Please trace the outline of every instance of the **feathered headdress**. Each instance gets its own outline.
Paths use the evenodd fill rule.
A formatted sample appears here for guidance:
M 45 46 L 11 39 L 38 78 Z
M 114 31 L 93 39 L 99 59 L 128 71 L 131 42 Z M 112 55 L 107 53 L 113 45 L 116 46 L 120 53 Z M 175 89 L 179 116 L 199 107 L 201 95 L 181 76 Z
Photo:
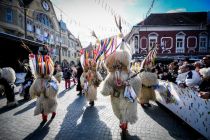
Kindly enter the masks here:
M 52 60 L 49 55 L 40 55 L 30 54 L 29 57 L 29 62 L 32 72 L 35 76 L 39 76 L 43 77 L 48 76 L 52 76 L 54 69 L 54 64 Z

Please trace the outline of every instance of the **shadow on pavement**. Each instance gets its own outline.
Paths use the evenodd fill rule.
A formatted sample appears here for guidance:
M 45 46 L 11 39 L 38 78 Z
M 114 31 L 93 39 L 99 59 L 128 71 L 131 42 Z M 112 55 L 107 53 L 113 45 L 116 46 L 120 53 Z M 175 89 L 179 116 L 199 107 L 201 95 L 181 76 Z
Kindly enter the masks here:
M 22 140 L 41 140 L 45 138 L 45 137 L 48 133 L 50 129 L 49 125 L 50 125 L 53 119 L 50 119 L 45 125 L 40 123 L 40 124 L 35 131 L 31 133 Z
M 1 108 L 0 109 L 0 114 L 2 114 L 9 111 L 22 105 L 27 102 L 29 101 L 27 100 L 22 99 L 18 101 L 17 100 L 18 104 L 10 107 L 6 106 L 6 105 Z
M 69 88 L 71 89 L 66 89 L 60 92 L 57 97 L 59 98 L 63 97 L 66 93 L 67 92 L 72 89 L 74 89 L 72 88 L 76 85 L 73 85 Z
M 105 123 L 100 120 L 98 112 L 99 110 L 105 108 L 102 106 L 98 108 L 97 107 L 89 107 L 89 106 L 85 108 L 84 106 L 86 105 L 85 97 L 81 96 L 77 98 L 76 99 L 73 103 L 69 105 L 67 114 L 66 115 L 61 126 L 61 128 L 55 139 L 61 139 L 80 140 L 107 139 L 112 139 L 110 130 Z
M 158 106 L 152 105 L 152 107 L 144 109 L 145 113 L 150 116 L 150 117 L 160 125 L 166 129 L 170 135 L 171 136 L 176 139 L 183 139 L 188 140 L 195 139 L 196 137 L 200 138 L 202 136 L 196 132 L 196 131 L 191 128 L 185 126 L 183 127 L 184 122 L 175 115 L 167 109 L 162 106 L 163 105 Z M 185 136 L 188 135 L 188 137 Z
M 59 132 L 56 136 L 55 139 L 61 139 L 59 138 L 66 139 L 64 138 L 68 139 L 67 135 L 71 133 L 70 131 L 74 130 L 77 124 L 77 121 L 83 113 L 84 111 L 83 107 L 86 105 L 86 102 L 84 97 L 77 97 L 67 108 L 67 112 L 64 119 Z
M 128 131 L 126 134 L 121 132 L 121 140 L 141 140 L 139 137 L 135 135 L 135 136 L 130 135 Z
M 36 102 L 37 101 L 35 101 L 31 103 L 27 106 L 21 110 L 15 113 L 14 116 L 18 115 L 25 112 L 26 111 L 27 111 L 33 108 L 34 106 L 35 108 Z
M 95 107 L 92 107 L 88 106 L 85 110 L 83 115 L 81 119 L 81 122 L 79 121 L 77 126 L 75 128 L 76 130 L 71 137 L 71 139 L 75 139 L 75 140 L 79 138 L 86 140 L 99 139 L 112 139 L 112 134 L 110 130 L 105 123 L 100 120 L 98 112 L 99 112 L 99 108 Z

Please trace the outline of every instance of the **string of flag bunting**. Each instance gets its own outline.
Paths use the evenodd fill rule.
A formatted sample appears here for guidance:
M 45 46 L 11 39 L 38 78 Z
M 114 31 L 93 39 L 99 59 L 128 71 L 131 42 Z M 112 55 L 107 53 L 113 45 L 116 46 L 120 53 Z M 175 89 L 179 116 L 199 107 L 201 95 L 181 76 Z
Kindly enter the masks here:
M 116 35 L 114 36 L 100 40 L 97 40 L 95 45 L 95 49 L 94 49 L 91 51 L 89 51 L 85 48 L 84 48 L 80 50 L 80 54 L 83 55 L 84 53 L 84 60 L 87 61 L 87 59 L 92 58 L 97 61 L 99 60 L 102 61 L 104 60 L 117 50 L 118 46 L 117 47 L 118 41 L 116 40 L 118 40 L 120 36 L 118 35 Z
M 155 44 L 151 49 L 148 54 L 144 59 L 141 64 L 140 70 L 141 69 L 146 68 L 150 68 L 154 65 L 156 56 L 157 56 L 157 48 L 158 44 Z
M 121 15 L 116 12 L 116 10 L 115 10 L 104 0 L 94 0 L 94 2 L 103 8 L 104 8 L 105 11 L 109 13 L 114 17 L 115 16 L 121 17 L 122 21 L 122 22 L 124 25 L 124 27 L 131 28 L 132 28 L 132 25 L 123 18 L 122 17 Z
M 114 27 L 104 26 L 100 26 L 102 25 L 91 27 L 93 26 L 88 26 L 84 24 L 83 24 L 79 21 L 71 17 L 69 17 L 69 15 L 63 11 L 63 10 L 53 3 L 52 3 L 55 8 L 56 8 L 60 11 L 61 15 L 64 14 L 67 18 L 68 20 L 69 18 L 69 23 L 72 24 L 73 24 L 77 25 L 81 27 L 81 26 L 86 28 L 90 30 L 93 30 L 93 28 L 99 30 L 104 31 L 117 32 L 117 29 Z M 109 9 L 110 9 L 114 12 L 111 12 L 111 15 L 114 17 L 115 16 L 120 17 L 122 19 L 122 23 L 124 23 L 124 27 L 127 27 L 127 29 L 123 29 L 123 32 L 127 32 L 125 33 L 129 32 L 132 27 L 133 26 L 129 23 L 123 18 L 118 14 L 117 14 L 113 8 L 111 8 L 108 3 L 106 3 L 107 7 L 110 7 Z M 101 2 L 105 3 L 104 1 L 100 0 L 98 0 L 98 3 L 97 0 L 95 0 L 96 4 L 98 4 L 102 6 L 103 9 L 105 7 L 102 5 L 106 5 L 104 4 L 101 5 Z M 107 11 L 109 14 L 110 12 L 108 9 L 107 9 L 104 10 Z

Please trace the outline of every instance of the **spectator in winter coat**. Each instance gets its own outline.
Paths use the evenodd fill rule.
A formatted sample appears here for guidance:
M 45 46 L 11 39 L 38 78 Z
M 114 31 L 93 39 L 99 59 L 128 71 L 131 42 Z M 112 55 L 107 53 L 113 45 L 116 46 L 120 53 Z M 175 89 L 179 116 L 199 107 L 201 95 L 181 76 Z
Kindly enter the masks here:
M 200 84 L 201 80 L 201 78 L 199 74 L 194 70 L 190 70 L 190 66 L 191 67 L 188 63 L 187 65 L 183 65 L 181 68 L 183 73 L 180 76 L 180 73 L 178 76 L 176 80 L 177 84 L 181 87 L 183 87 L 183 88 L 187 86 L 190 87 L 198 86 Z M 182 75 L 183 75 L 182 78 L 180 78 L 181 76 Z
M 73 66 L 75 65 L 71 66 L 72 74 L 72 78 L 75 86 L 76 84 L 76 76 L 77 70 L 75 66 Z
M 64 71 L 65 87 L 67 89 L 69 89 L 71 85 L 71 81 L 70 80 L 71 76 L 71 72 L 67 67 Z
M 76 95 L 82 95 L 82 89 L 81 85 L 80 78 L 83 72 L 83 69 L 81 63 L 79 62 L 77 67 L 75 68 L 77 68 L 77 72 L 76 76 L 78 84 L 77 82 L 77 85 L 76 90 L 80 92 Z
M 210 99 L 210 85 L 209 87 L 210 83 L 210 68 L 201 68 L 203 69 L 199 69 L 201 70 L 199 71 L 202 76 L 202 81 L 199 87 L 200 91 L 200 94 L 201 98 L 208 99 Z
M 169 69 L 168 74 L 167 78 L 168 76 L 168 81 L 173 82 L 175 82 L 178 74 L 178 63 L 177 62 L 173 62 L 169 64 Z

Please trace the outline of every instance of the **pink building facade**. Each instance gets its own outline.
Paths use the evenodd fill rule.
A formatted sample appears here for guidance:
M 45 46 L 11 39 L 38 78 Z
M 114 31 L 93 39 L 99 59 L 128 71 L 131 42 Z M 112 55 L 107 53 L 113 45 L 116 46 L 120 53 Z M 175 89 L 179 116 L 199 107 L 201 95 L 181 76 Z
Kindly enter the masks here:
M 142 56 L 147 54 L 154 44 L 158 44 L 157 51 L 159 56 L 181 56 L 179 55 L 186 56 L 202 56 L 210 53 L 210 31 L 209 12 L 186 12 L 182 13 L 172 13 L 156 14 L 152 14 L 147 18 L 143 21 L 133 27 L 132 31 L 126 36 L 126 40 L 134 50 L 133 53 L 134 56 Z

